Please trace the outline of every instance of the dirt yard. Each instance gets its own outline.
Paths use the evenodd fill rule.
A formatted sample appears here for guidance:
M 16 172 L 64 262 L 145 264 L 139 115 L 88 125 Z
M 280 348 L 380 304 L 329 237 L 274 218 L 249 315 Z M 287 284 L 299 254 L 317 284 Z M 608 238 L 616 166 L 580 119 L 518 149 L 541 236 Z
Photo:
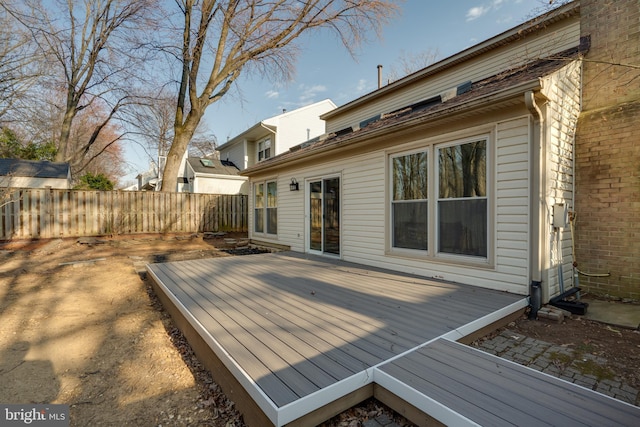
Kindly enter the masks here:
M 71 405 L 71 426 L 129 425 L 134 426 L 243 426 L 241 418 L 195 358 L 182 336 L 165 313 L 140 273 L 145 263 L 224 256 L 228 256 L 229 243 L 224 238 L 206 239 L 190 236 L 167 236 L 77 240 L 73 239 L 0 244 L 0 403 L 57 403 Z M 565 326 L 523 320 L 515 325 L 521 333 L 549 341 L 575 345 L 588 345 L 591 350 L 603 353 L 633 385 L 640 386 L 640 334 L 629 331 L 612 331 L 604 325 L 569 320 Z M 366 419 L 389 413 L 381 404 L 371 401 L 338 416 L 323 426 L 359 426 Z M 406 424 L 402 419 L 396 418 L 399 425 Z

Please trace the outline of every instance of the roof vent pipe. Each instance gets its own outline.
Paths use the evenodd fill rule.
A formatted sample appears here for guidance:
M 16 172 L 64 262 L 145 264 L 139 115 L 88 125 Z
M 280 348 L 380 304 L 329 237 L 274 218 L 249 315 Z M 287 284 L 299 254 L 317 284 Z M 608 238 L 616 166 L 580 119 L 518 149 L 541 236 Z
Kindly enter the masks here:
M 382 86 L 382 70 L 383 66 L 381 65 L 377 65 L 378 75 L 378 88 L 379 90 Z

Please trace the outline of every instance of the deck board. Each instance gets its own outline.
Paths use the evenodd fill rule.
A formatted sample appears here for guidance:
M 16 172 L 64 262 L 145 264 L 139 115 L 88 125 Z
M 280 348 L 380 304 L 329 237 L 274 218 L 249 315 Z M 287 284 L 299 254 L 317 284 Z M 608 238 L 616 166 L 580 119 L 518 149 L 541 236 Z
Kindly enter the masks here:
M 306 425 L 324 405 L 333 405 L 336 398 L 352 395 L 374 381 L 388 391 L 444 423 L 460 424 L 541 426 L 546 425 L 640 425 L 640 409 L 444 338 L 454 331 L 460 337 L 497 319 L 495 313 L 506 316 L 526 304 L 522 296 L 425 278 L 326 258 L 292 253 L 280 253 L 174 262 L 146 266 L 155 284 L 204 341 L 208 354 L 223 364 L 273 424 L 279 426 L 297 420 L 299 425 Z
M 569 426 L 596 426 L 611 425 L 634 426 L 640 424 L 640 409 L 592 391 L 516 364 L 461 344 L 442 339 L 438 339 L 424 347 L 377 368 L 383 372 L 463 416 L 481 425 L 509 426 L 513 425 L 530 426 L 558 425 Z
M 374 366 L 450 331 L 522 299 L 521 296 L 428 279 L 324 258 L 287 253 L 184 261 L 151 265 L 147 267 L 225 349 L 260 388 L 279 408 Z

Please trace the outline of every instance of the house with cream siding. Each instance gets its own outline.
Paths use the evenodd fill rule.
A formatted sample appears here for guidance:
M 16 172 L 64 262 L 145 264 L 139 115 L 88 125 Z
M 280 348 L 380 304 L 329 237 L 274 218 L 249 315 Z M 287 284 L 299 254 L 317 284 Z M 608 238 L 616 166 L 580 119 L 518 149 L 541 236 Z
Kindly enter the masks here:
M 589 47 L 589 36 L 580 37 L 580 2 L 572 2 L 321 115 L 328 133 L 249 166 L 242 172 L 250 179 L 249 232 L 252 241 L 289 247 L 293 251 L 321 255 L 423 276 L 526 295 L 541 287 L 543 301 L 572 286 L 572 265 L 569 214 L 574 210 L 574 135 L 580 111 L 582 60 Z
M 230 161 L 241 170 L 245 169 L 259 162 L 286 152 L 293 146 L 317 137 L 325 133 L 325 122 L 319 117 L 337 107 L 331 100 L 327 99 L 262 120 L 240 134 L 218 147 L 221 160 Z
M 248 178 L 239 175 L 239 170 L 232 162 L 219 159 L 215 157 L 202 158 L 196 157 L 188 157 L 185 164 L 184 176 L 188 186 L 185 191 L 193 193 L 218 194 L 247 194 Z

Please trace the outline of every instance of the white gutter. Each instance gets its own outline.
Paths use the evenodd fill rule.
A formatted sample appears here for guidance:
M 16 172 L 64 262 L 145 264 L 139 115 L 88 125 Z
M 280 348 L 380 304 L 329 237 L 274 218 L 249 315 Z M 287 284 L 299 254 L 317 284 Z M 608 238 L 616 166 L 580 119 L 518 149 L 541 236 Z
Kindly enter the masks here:
M 402 78 L 377 90 L 364 95 L 346 104 L 328 112 L 319 117 L 325 121 L 356 108 L 364 103 L 376 100 L 390 92 L 409 85 L 416 81 L 446 70 L 454 66 L 478 56 L 488 51 L 501 47 L 530 33 L 535 32 L 556 22 L 579 13 L 580 9 L 580 1 L 573 1 L 547 13 L 540 15 L 504 32 L 455 54 L 423 69 Z
M 299 159 L 307 159 L 314 156 L 344 148 L 346 144 L 351 147 L 359 143 L 367 143 L 370 139 L 394 132 L 401 128 L 406 128 L 462 112 L 484 107 L 493 103 L 510 99 L 528 91 L 541 89 L 541 82 L 539 77 L 511 87 L 475 98 L 467 102 L 444 109 L 428 115 L 401 121 L 389 126 L 369 131 L 365 129 L 359 134 L 342 143 L 331 144 L 308 151 L 302 149 L 282 159 L 276 158 L 269 159 L 267 163 L 261 162 L 241 171 L 242 175 L 250 176 L 254 173 L 261 172 L 293 162 Z
M 530 147 L 530 190 L 530 261 L 529 265 L 531 282 L 542 282 L 542 247 L 541 242 L 543 238 L 540 224 L 543 217 L 544 199 L 544 194 L 542 194 L 545 162 L 545 147 L 544 116 L 536 102 L 534 91 L 527 91 L 524 95 L 525 104 L 533 117 L 533 125 L 531 142 Z M 547 286 L 542 286 L 543 290 Z

